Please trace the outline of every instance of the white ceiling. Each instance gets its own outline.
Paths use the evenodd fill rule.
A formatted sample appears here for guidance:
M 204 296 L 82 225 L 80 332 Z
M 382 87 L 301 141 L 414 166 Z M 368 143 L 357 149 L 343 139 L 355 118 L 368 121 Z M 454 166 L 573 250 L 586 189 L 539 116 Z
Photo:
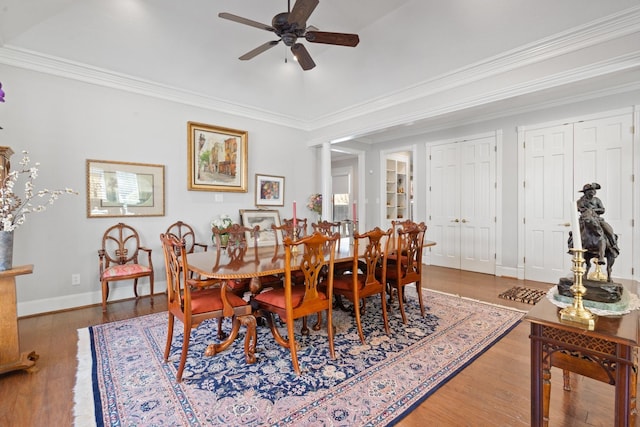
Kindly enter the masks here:
M 640 80 L 638 61 L 624 67 L 542 87 L 532 86 L 514 95 L 447 108 L 433 87 L 461 84 L 452 82 L 459 73 L 471 82 L 469 69 L 520 52 L 532 52 L 539 46 L 549 47 L 558 35 L 580 29 L 584 40 L 592 22 L 627 9 L 638 16 L 639 0 L 321 0 L 308 22 L 321 30 L 360 34 L 360 44 L 354 48 L 304 43 L 318 66 L 310 71 L 302 71 L 282 44 L 249 61 L 238 61 L 239 56 L 273 38 L 272 33 L 218 18 L 218 12 L 228 12 L 270 25 L 272 16 L 287 9 L 285 0 L 0 0 L 0 63 L 36 68 L 48 61 L 48 70 L 70 75 L 109 75 L 111 82 L 127 80 L 131 86 L 167 93 L 179 100 L 199 98 L 198 102 L 312 131 L 340 122 L 345 117 L 356 117 L 406 102 L 412 91 L 419 92 L 424 105 L 435 104 L 421 115 L 372 127 L 358 136 L 371 143 L 410 131 L 470 117 L 481 106 L 484 112 L 497 113 L 531 101 L 542 102 Z M 577 47 L 565 60 L 584 66 Z M 638 22 L 633 21 L 626 34 L 638 34 Z M 594 52 L 594 62 L 607 59 Z M 332 133 L 347 133 L 348 126 Z M 363 124 L 351 127 L 365 129 Z M 630 36 L 628 44 L 637 40 Z

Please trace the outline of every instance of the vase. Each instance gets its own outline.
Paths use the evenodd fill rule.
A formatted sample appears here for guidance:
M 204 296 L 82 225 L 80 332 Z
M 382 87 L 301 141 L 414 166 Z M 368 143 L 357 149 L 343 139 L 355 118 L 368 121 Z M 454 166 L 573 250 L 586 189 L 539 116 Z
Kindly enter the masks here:
M 0 271 L 8 270 L 12 268 L 13 248 L 13 231 L 0 231 Z
M 220 240 L 220 244 L 221 248 L 225 248 L 228 246 L 229 238 L 229 234 L 220 234 L 219 236 Z M 213 243 L 215 245 L 217 245 L 217 242 L 214 234 L 212 237 Z

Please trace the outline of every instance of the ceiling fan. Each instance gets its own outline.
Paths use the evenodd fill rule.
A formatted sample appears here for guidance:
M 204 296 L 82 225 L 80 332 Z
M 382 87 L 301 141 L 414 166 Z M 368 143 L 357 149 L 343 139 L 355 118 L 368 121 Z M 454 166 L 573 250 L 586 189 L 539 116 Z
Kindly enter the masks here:
M 273 17 L 271 26 L 225 12 L 219 13 L 218 17 L 275 33 L 279 40 L 269 41 L 263 44 L 239 57 L 240 60 L 248 60 L 273 47 L 281 41 L 290 48 L 303 70 L 310 70 L 316 65 L 304 45 L 298 42 L 298 38 L 303 38 L 308 42 L 355 47 L 359 42 L 358 34 L 353 34 L 317 31 L 315 27 L 307 27 L 306 22 L 318 4 L 320 0 L 297 0 L 292 10 L 290 6 L 290 0 L 288 0 L 288 11 L 278 14 Z

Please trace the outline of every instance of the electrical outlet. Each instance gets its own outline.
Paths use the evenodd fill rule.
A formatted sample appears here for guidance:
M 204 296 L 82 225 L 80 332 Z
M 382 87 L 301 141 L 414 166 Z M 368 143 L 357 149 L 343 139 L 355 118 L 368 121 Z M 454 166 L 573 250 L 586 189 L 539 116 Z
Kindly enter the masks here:
M 71 274 L 71 284 L 72 286 L 76 286 L 80 285 L 80 274 L 75 273 L 77 274 Z

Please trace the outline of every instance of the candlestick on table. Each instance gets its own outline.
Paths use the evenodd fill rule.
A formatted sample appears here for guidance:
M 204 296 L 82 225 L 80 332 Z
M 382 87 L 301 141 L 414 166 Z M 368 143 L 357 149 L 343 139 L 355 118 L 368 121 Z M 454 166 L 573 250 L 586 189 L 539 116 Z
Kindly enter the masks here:
M 574 249 L 582 250 L 582 242 L 580 230 L 579 220 L 577 206 L 577 201 L 572 201 L 570 204 L 570 208 L 572 216 L 572 229 L 573 245 L 572 245 Z
M 296 240 L 296 238 L 297 232 L 296 234 L 297 226 L 297 220 L 296 205 L 296 201 L 293 201 L 293 222 L 292 220 L 293 226 L 293 239 Z

